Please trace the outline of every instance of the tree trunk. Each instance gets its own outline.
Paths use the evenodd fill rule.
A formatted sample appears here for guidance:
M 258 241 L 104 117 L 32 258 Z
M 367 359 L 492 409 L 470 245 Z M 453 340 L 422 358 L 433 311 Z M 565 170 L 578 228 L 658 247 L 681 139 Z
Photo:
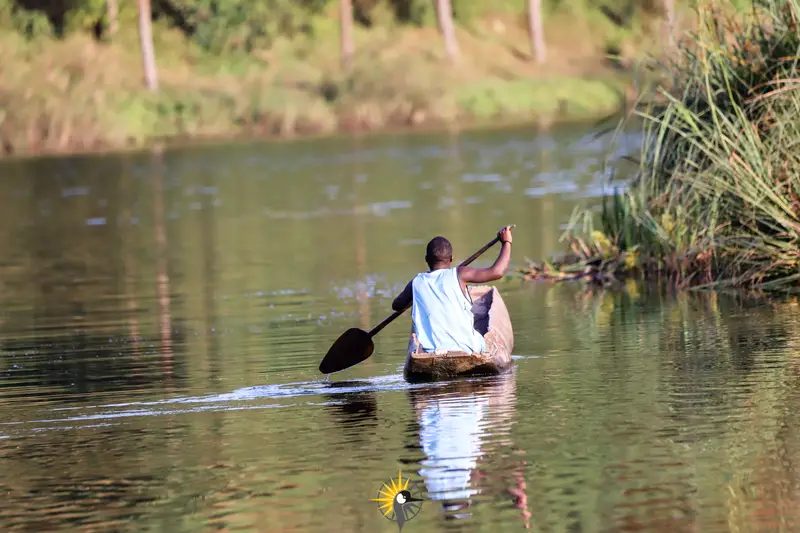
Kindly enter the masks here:
M 665 27 L 664 26 L 665 40 L 669 47 L 673 47 L 675 42 L 675 0 L 664 0 Z
M 118 27 L 118 0 L 107 0 L 108 31 L 107 33 L 109 37 L 113 36 L 117 33 Z
M 158 90 L 158 82 L 152 34 L 152 18 L 150 0 L 137 0 L 139 23 L 140 45 L 142 54 L 145 77 L 148 88 L 154 92 Z
M 445 47 L 448 57 L 454 62 L 458 60 L 460 55 L 460 50 L 456 39 L 451 2 L 450 0 L 436 0 L 437 16 L 440 30 L 442 34 L 445 43 Z
M 344 69 L 349 69 L 352 65 L 355 49 L 353 34 L 353 9 L 352 0 L 340 0 L 340 15 L 341 55 L 342 65 Z
M 528 13 L 529 35 L 532 55 L 537 63 L 544 63 L 546 59 L 546 46 L 544 36 L 541 8 L 541 0 L 528 0 Z

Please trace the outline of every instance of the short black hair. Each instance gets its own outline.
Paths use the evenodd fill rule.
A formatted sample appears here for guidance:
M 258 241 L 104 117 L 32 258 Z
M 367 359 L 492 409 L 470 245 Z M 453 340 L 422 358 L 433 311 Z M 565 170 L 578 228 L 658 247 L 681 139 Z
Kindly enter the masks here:
M 452 247 L 450 242 L 445 238 L 441 236 L 437 236 L 430 241 L 427 245 L 426 252 L 426 260 L 429 266 L 441 263 L 445 263 L 452 260 Z

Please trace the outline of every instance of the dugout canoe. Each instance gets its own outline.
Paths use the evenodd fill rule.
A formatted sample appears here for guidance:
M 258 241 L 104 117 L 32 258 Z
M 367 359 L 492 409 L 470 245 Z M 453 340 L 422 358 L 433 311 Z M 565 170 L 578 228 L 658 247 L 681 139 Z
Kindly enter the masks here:
M 473 286 L 468 289 L 473 302 L 472 312 L 475 318 L 474 327 L 486 340 L 487 353 L 469 353 L 458 351 L 431 353 L 423 352 L 416 341 L 415 335 L 411 332 L 407 352 L 407 357 L 404 369 L 404 376 L 409 381 L 444 379 L 460 376 L 491 375 L 501 374 L 511 369 L 513 362 L 511 356 L 514 345 L 514 338 L 512 324 L 505 304 L 497 289 L 491 286 Z

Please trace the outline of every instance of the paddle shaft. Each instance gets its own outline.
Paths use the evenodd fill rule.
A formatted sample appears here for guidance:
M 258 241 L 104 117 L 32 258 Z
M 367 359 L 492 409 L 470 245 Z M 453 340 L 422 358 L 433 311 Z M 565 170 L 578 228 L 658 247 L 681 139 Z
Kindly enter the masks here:
M 410 305 L 401 310 L 396 311 L 389 316 L 376 326 L 368 333 L 371 339 L 373 337 L 389 324 L 401 315 L 411 307 Z M 461 267 L 469 265 L 487 250 L 500 240 L 498 236 L 484 246 L 457 266 Z

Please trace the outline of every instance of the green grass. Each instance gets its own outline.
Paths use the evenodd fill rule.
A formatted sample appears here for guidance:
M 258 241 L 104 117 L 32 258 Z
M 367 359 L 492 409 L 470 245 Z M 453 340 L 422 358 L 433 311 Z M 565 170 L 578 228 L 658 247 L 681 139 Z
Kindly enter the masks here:
M 536 121 L 552 117 L 559 119 L 576 118 L 591 118 L 608 114 L 619 110 L 624 100 L 624 88 L 620 79 L 583 79 L 578 77 L 548 78 L 550 77 L 507 81 L 499 79 L 488 79 L 459 87 L 456 92 L 456 97 L 459 108 L 469 115 L 478 118 L 490 118 L 526 114 Z
M 760 290 L 796 290 L 800 276 L 800 83 L 796 75 L 800 37 L 796 29 L 800 13 L 799 1 L 764 0 L 757 12 L 732 18 L 720 14 L 711 3 L 699 6 L 702 24 L 694 40 L 701 45 L 683 48 L 668 68 L 675 81 L 670 90 L 664 89 L 665 104 L 640 103 L 634 117 L 644 123 L 644 138 L 637 171 L 627 191 L 605 198 L 599 221 L 589 211 L 574 218 L 567 236 L 575 251 L 571 264 L 586 264 L 593 259 L 602 258 L 601 270 L 610 275 L 636 271 L 646 275 L 669 276 L 687 285 L 743 287 Z

